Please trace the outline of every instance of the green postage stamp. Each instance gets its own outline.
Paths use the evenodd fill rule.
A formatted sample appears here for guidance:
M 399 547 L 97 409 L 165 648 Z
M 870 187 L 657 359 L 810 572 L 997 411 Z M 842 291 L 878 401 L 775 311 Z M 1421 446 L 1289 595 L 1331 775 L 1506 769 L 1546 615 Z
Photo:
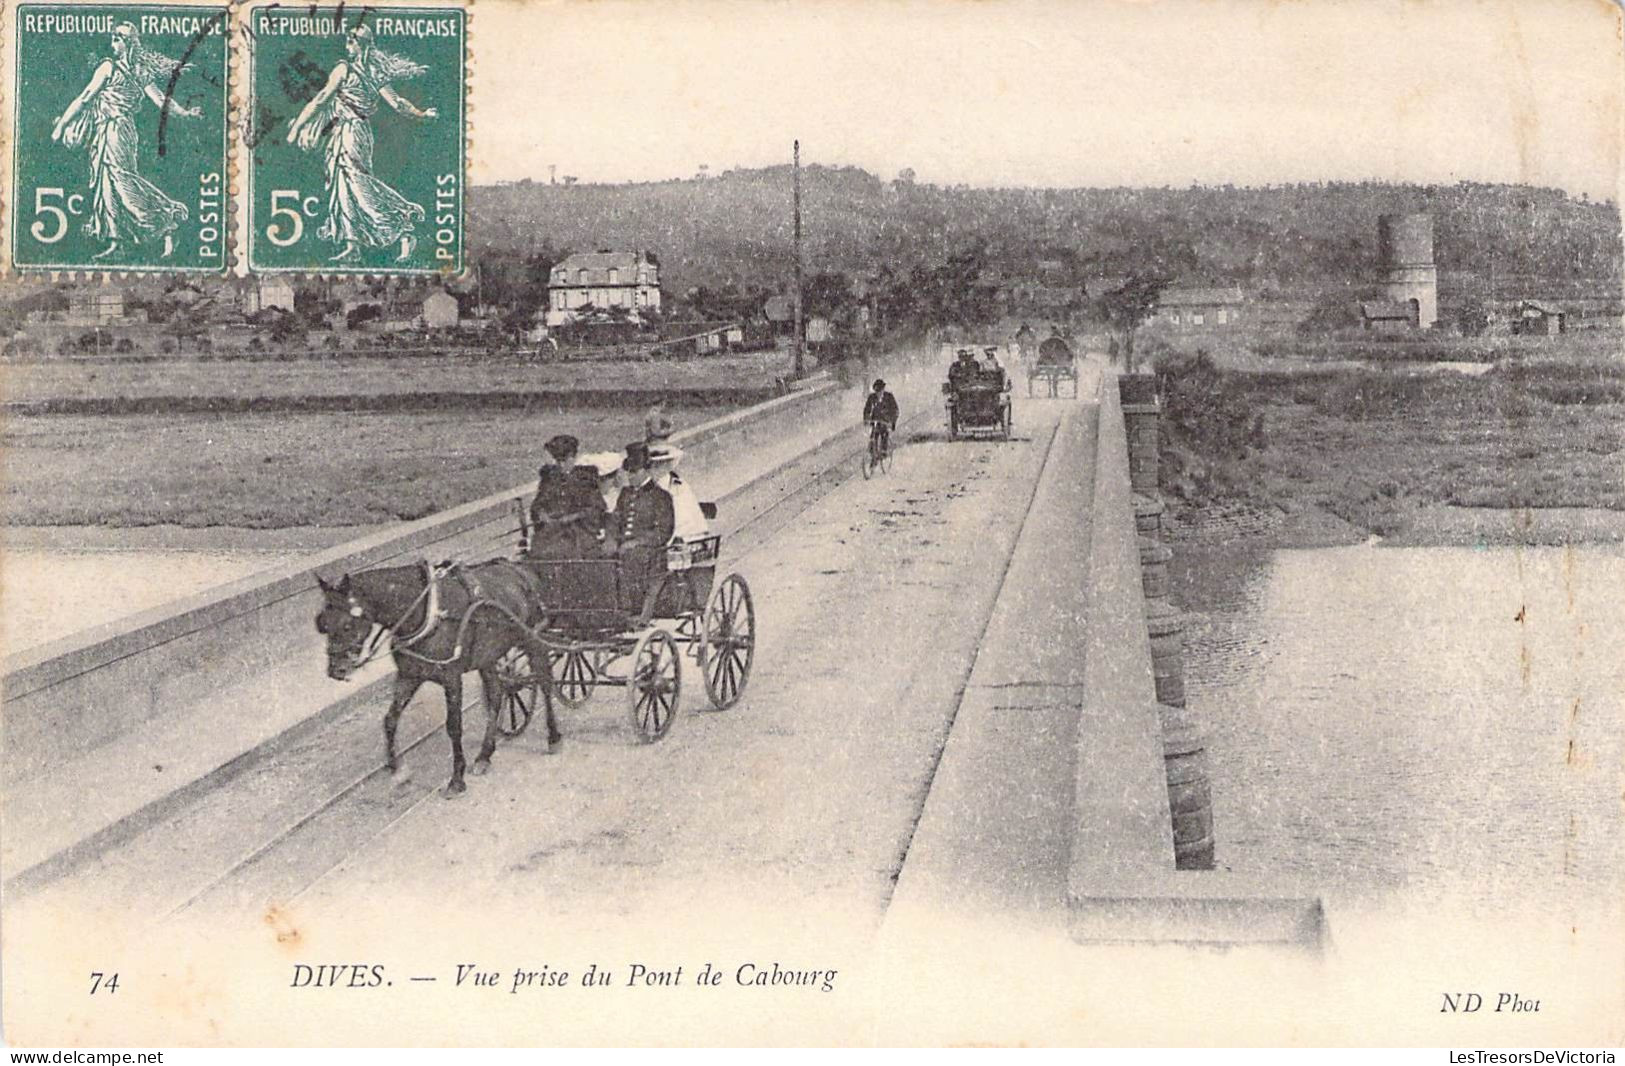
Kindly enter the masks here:
M 229 11 L 226 5 L 79 3 L 18 5 L 11 11 L 10 180 L 6 189 L 12 264 L 21 269 L 225 272 L 228 264 Z
M 267 3 L 246 8 L 243 26 L 249 54 L 249 106 L 243 144 L 248 176 L 246 236 L 248 272 L 419 274 L 462 272 L 464 255 L 466 13 L 460 6 L 380 6 Z

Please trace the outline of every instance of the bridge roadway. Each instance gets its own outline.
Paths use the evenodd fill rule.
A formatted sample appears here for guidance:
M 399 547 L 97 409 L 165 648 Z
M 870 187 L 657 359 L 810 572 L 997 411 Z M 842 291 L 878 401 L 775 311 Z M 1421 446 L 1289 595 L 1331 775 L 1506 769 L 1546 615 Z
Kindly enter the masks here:
M 1015 440 L 947 442 L 940 404 L 914 381 L 892 470 L 866 482 L 854 475 L 777 529 L 769 522 L 729 538 L 721 567 L 747 576 L 758 613 L 759 644 L 748 694 L 736 709 L 710 712 L 692 662 L 685 674 L 682 715 L 663 742 L 641 745 L 629 734 L 623 691 L 605 690 L 580 709 L 560 709 L 563 746 L 546 755 L 541 725 L 499 747 L 492 769 L 455 802 L 438 798 L 450 765 L 446 736 L 434 727 L 439 690 L 421 692 L 413 711 L 431 726 L 405 757 L 412 779 L 403 785 L 374 772 L 354 780 L 354 746 L 379 744 L 382 706 L 361 708 L 296 738 L 263 767 L 227 778 L 202 801 L 116 847 L 71 879 L 22 899 L 7 913 L 13 930 L 68 907 L 156 917 L 164 929 L 277 931 L 279 943 L 395 943 L 399 925 L 428 913 L 456 914 L 461 944 L 490 937 L 493 952 L 513 947 L 500 930 L 547 930 L 551 949 L 579 943 L 583 959 L 670 958 L 685 945 L 769 944 L 778 962 L 801 944 L 812 963 L 851 964 L 873 939 L 891 898 L 1057 430 L 1074 401 L 1017 398 Z M 268 833 L 264 816 L 297 791 L 333 798 L 292 827 Z M 1018 781 L 1026 769 L 1015 754 L 994 772 Z M 483 719 L 465 715 L 465 745 L 475 745 Z M 424 968 L 446 943 L 414 956 Z M 1030 601 L 1043 588 L 1016 590 Z

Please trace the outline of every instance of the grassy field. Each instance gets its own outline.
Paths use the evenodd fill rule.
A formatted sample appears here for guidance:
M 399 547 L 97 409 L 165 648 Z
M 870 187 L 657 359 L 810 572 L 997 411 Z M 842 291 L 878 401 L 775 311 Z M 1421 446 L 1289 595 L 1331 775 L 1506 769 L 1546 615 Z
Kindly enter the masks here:
M 456 392 L 483 393 L 556 391 L 698 389 L 750 389 L 771 386 L 776 378 L 792 373 L 790 354 L 773 351 L 681 361 L 530 363 L 459 356 L 295 361 L 242 360 L 203 362 L 187 359 L 124 361 L 57 361 L 6 366 L 0 376 L 5 402 L 162 397 L 224 397 L 243 399 L 336 396 L 368 396 Z
M 1297 511 L 1321 509 L 1378 536 L 1422 534 L 1429 508 L 1557 509 L 1562 508 L 1625 510 L 1625 366 L 1610 361 L 1501 365 L 1477 378 L 1450 372 L 1415 374 L 1353 369 L 1260 373 L 1226 372 L 1190 391 L 1244 414 L 1228 434 L 1198 417 L 1186 417 L 1196 432 L 1175 434 L 1164 485 L 1192 505 L 1236 495 Z
M 10 419 L 4 433 L 4 517 L 8 525 L 229 526 L 256 528 L 363 525 L 420 517 L 533 479 L 544 456 L 541 443 L 557 432 L 577 435 L 586 450 L 609 450 L 643 435 L 643 411 L 570 409 L 542 418 L 520 418 L 510 413 L 445 415 L 366 413 L 351 414 L 103 417 L 52 416 Z M 674 408 L 669 411 L 679 430 L 715 417 L 723 411 Z

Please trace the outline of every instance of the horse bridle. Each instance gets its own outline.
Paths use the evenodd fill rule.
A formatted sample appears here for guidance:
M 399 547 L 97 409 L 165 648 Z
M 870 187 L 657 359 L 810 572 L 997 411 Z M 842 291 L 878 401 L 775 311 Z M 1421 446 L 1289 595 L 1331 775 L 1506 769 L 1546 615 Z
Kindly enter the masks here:
M 440 607 L 439 579 L 430 564 L 424 563 L 425 586 L 392 625 L 374 622 L 368 636 L 357 645 L 357 651 L 351 654 L 350 671 L 355 672 L 384 654 L 383 644 L 385 637 L 390 637 L 390 651 L 406 651 L 429 637 L 437 628 L 444 615 Z M 423 623 L 417 632 L 406 638 L 399 637 L 396 631 L 426 599 Z M 354 596 L 353 592 L 346 592 L 345 606 L 352 617 L 368 620 L 365 609 Z

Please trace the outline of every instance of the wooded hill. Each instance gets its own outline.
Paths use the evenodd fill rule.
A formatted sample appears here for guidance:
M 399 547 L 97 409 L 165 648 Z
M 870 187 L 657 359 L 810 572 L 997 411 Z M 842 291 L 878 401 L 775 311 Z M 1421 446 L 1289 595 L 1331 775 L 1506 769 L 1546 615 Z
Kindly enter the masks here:
M 1442 272 L 1527 277 L 1608 287 L 1621 275 L 1620 216 L 1616 204 L 1575 199 L 1555 189 L 1475 183 L 1421 186 L 1369 182 L 1305 184 L 1260 188 L 1198 186 L 1189 188 L 1028 190 L 933 186 L 882 180 L 859 169 L 810 166 L 803 169 L 803 210 L 807 269 L 869 277 L 885 267 L 900 273 L 980 242 L 988 265 L 1009 274 L 1029 273 L 1039 259 L 1060 260 L 1077 277 L 1156 270 L 1189 282 L 1225 279 L 1266 288 L 1300 291 L 1367 282 L 1375 266 L 1378 214 L 1420 211 L 1434 215 L 1436 261 Z M 470 194 L 472 248 L 497 259 L 601 248 L 650 249 L 660 258 L 663 286 L 677 294 L 697 285 L 777 286 L 790 277 L 792 172 L 785 167 L 731 171 L 711 178 L 622 185 L 519 183 L 474 188 Z

